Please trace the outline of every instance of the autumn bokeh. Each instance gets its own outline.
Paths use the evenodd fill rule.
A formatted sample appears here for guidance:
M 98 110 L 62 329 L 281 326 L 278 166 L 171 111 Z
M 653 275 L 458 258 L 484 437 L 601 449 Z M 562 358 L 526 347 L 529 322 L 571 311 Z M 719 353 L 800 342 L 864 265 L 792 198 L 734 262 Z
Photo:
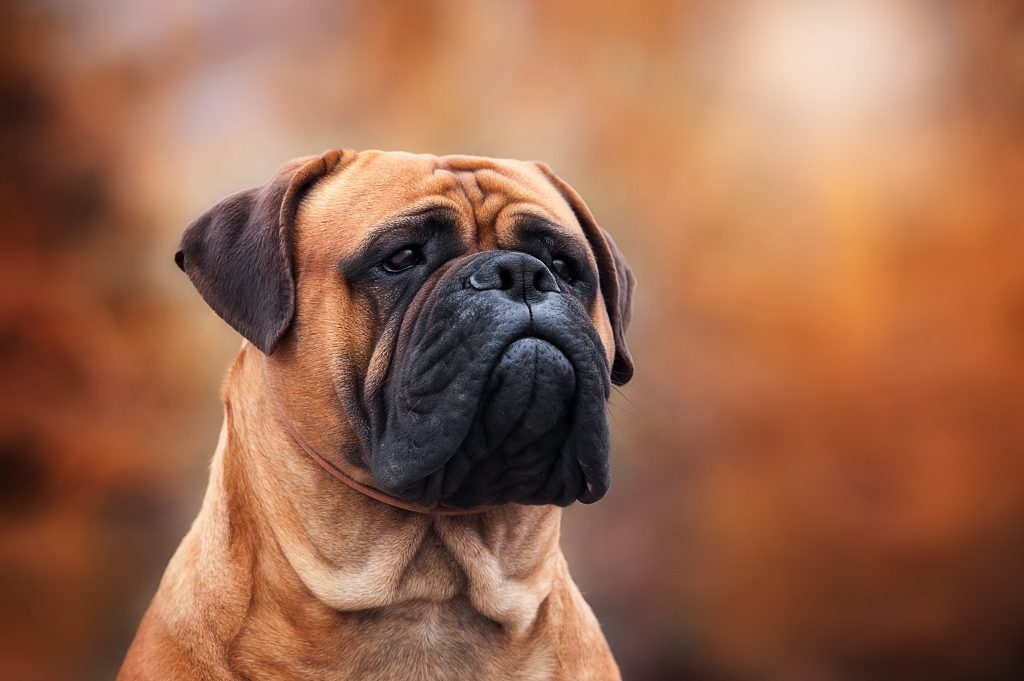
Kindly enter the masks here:
M 2 136 L 0 308 L 0 680 L 110 679 L 172 550 L 196 512 L 221 418 L 217 387 L 239 338 L 206 308 L 170 259 L 182 227 L 221 195 L 265 180 L 283 160 L 337 146 L 545 159 L 580 191 L 631 260 L 641 282 L 631 335 L 638 374 L 613 400 L 615 485 L 604 502 L 568 511 L 563 541 L 576 577 L 600 617 L 628 680 L 1024 679 L 1024 5 L 1010 1 L 839 0 L 599 2 L 139 2 L 5 2 L 0 10 L 0 132 Z

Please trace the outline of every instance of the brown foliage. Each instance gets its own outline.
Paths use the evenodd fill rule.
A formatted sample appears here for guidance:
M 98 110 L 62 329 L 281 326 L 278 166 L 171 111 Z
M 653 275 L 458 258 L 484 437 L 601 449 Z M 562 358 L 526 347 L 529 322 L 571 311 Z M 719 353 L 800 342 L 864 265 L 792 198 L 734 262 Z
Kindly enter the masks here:
M 627 678 L 1017 678 L 1024 670 L 1024 494 L 1024 208 L 1019 189 L 1024 179 L 1024 9 L 1016 2 L 779 1 L 763 3 L 412 3 L 203 5 L 15 4 L 0 10 L 0 134 L 4 144 L 0 198 L 5 220 L 0 277 L 0 678 L 109 678 L 171 550 L 194 514 L 219 420 L 216 387 L 238 340 L 200 301 L 170 260 L 182 227 L 218 197 L 264 179 L 283 159 L 339 145 L 544 159 L 576 187 L 631 261 L 640 281 L 630 341 L 638 374 L 613 402 L 616 483 L 606 501 L 568 512 L 564 539 L 575 575 L 605 626 Z

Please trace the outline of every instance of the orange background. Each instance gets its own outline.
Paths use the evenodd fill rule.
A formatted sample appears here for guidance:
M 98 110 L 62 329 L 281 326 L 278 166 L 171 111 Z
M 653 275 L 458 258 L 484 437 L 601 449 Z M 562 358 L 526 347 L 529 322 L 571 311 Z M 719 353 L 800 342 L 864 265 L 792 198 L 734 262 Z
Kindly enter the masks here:
M 563 542 L 577 580 L 600 618 L 627 679 L 1018 679 L 1024 670 L 1024 5 L 1002 1 L 821 0 L 652 2 L 269 2 L 6 2 L 0 10 L 0 132 L 2 136 L 0 297 L 0 680 L 111 678 L 170 554 L 196 512 L 221 417 L 217 385 L 240 340 L 202 302 L 170 259 L 183 226 L 223 194 L 264 181 L 283 160 L 339 146 L 544 159 L 579 190 L 627 255 L 640 280 L 631 337 L 638 375 L 612 399 L 615 484 L 605 501 L 567 512 Z

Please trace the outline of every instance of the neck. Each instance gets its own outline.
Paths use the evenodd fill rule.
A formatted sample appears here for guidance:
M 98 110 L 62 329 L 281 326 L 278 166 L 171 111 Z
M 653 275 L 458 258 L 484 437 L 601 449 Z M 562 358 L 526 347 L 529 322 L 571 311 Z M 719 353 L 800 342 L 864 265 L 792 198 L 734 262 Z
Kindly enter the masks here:
M 528 631 L 565 566 L 557 544 L 561 512 L 555 507 L 504 505 L 478 514 L 448 517 L 427 515 L 397 508 L 369 497 L 334 478 L 313 461 L 275 417 L 271 395 L 257 352 L 246 346 L 233 364 L 225 389 L 226 427 L 215 460 L 207 501 L 222 499 L 221 512 L 232 516 L 226 525 L 244 535 L 258 561 L 274 579 L 263 588 L 290 591 L 279 595 L 289 602 L 302 594 L 337 612 L 354 612 L 385 608 L 415 601 L 442 604 L 453 601 L 468 602 L 476 612 L 516 635 Z M 281 579 L 281 568 L 294 575 L 304 590 Z M 252 576 L 258 581 L 262 569 Z

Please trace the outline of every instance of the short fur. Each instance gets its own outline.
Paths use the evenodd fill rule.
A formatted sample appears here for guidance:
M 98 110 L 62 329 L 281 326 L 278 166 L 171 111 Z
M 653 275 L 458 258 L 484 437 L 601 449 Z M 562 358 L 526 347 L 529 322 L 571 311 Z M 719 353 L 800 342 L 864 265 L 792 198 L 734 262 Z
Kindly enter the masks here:
M 333 453 L 332 463 L 365 484 L 376 485 L 364 453 L 371 418 L 355 395 L 381 392 L 395 358 L 399 329 L 371 298 L 338 275 L 338 260 L 356 254 L 369 229 L 421 207 L 441 205 L 457 213 L 471 254 L 503 248 L 518 227 L 513 214 L 526 208 L 587 243 L 601 282 L 588 313 L 614 382 L 626 382 L 633 370 L 624 342 L 633 279 L 612 241 L 597 226 L 580 197 L 543 165 L 477 158 L 344 151 L 288 164 L 265 187 L 231 196 L 188 228 L 176 259 L 212 307 L 248 339 L 233 362 L 223 389 L 225 418 L 201 512 L 172 559 L 125 660 L 118 679 L 619 679 L 618 670 L 592 613 L 572 581 L 558 543 L 561 510 L 557 506 L 507 503 L 474 515 L 444 517 L 407 511 L 381 503 L 338 482 L 306 455 L 282 427 L 269 393 L 274 391 L 288 420 L 321 452 Z

